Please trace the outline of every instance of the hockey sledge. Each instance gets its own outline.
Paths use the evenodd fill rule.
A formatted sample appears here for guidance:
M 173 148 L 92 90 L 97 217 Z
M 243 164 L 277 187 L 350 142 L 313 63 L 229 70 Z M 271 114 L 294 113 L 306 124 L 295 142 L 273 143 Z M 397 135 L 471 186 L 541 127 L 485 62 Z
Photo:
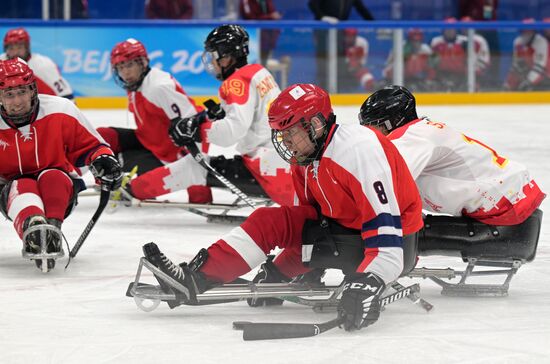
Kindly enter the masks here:
M 141 257 L 135 280 L 129 284 L 126 295 L 133 298 L 137 306 L 143 311 L 150 312 L 157 308 L 161 302 L 166 302 L 172 308 L 181 305 L 205 305 L 241 301 L 249 299 L 268 298 L 277 298 L 311 307 L 315 312 L 335 311 L 338 305 L 339 299 L 343 289 L 343 284 L 335 286 L 331 285 L 303 283 L 255 283 L 242 279 L 237 279 L 235 282 L 212 288 L 196 296 L 197 303 L 190 303 L 185 299 L 188 295 L 188 289 L 150 263 L 146 258 Z M 418 295 L 420 287 L 416 284 L 406 287 L 396 284 L 388 285 L 388 289 L 394 289 L 394 293 L 385 293 L 381 300 L 387 304 L 402 298 L 407 297 L 416 303 L 420 299 Z M 165 292 L 160 285 L 150 284 L 140 282 L 144 267 L 152 273 L 157 280 L 161 280 L 165 286 L 169 286 L 171 290 L 169 293 Z M 433 307 L 428 304 L 428 306 L 421 306 L 428 311 Z
M 542 219 L 542 211 L 537 209 L 528 219 L 521 224 L 512 226 L 492 226 L 461 217 L 437 216 L 428 215 L 425 219 L 425 227 L 420 233 L 417 253 L 421 256 L 432 256 L 436 255 L 460 257 L 466 264 L 464 271 L 458 271 L 451 268 L 437 269 L 423 267 L 413 269 L 408 275 L 412 277 L 428 278 L 443 288 L 441 294 L 449 296 L 507 296 L 511 280 L 521 266 L 534 260 L 539 238 Z M 492 280 L 503 279 L 503 283 L 470 283 L 471 278 L 488 277 Z M 454 280 L 454 282 L 448 282 L 443 279 Z
M 47 224 L 39 224 L 41 225 L 30 226 L 25 232 L 22 237 L 23 244 L 22 253 L 23 258 L 29 259 L 34 261 L 39 269 L 44 273 L 48 273 L 55 265 L 55 261 L 65 255 L 64 252 L 63 247 L 60 243 L 60 250 L 56 252 L 48 252 L 47 234 L 57 234 L 61 242 L 62 233 L 60 229 L 53 225 Z M 40 251 L 36 253 L 27 251 L 25 244 L 30 233 L 40 232 Z

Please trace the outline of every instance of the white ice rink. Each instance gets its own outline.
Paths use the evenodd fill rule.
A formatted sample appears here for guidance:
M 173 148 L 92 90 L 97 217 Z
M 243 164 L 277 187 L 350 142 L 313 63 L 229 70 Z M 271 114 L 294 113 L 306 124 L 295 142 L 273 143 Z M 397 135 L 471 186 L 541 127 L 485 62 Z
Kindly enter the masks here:
M 249 308 L 245 302 L 201 307 L 181 306 L 171 311 L 164 303 L 151 313 L 138 310 L 132 299 L 125 297 L 126 287 L 134 278 L 143 243 L 155 241 L 166 255 L 176 262 L 190 260 L 201 247 L 206 247 L 230 229 L 229 225 L 207 224 L 203 218 L 178 209 L 122 208 L 112 214 L 103 215 L 79 253 L 66 271 L 64 258 L 50 274 L 42 274 L 31 262 L 21 258 L 21 244 L 9 221 L 0 221 L 0 363 L 251 363 L 362 363 L 550 363 L 550 197 L 541 205 L 545 214 L 537 256 L 533 262 L 522 267 L 511 283 L 509 296 L 505 298 L 456 298 L 441 296 L 439 287 L 429 281 L 419 280 L 422 296 L 436 307 L 429 315 L 406 299 L 388 306 L 374 326 L 350 334 L 337 328 L 314 338 L 252 342 L 242 341 L 242 332 L 232 330 L 231 323 L 236 320 L 287 322 L 321 322 L 331 319 L 334 314 L 318 314 L 305 307 L 287 303 L 279 308 Z M 495 148 L 500 154 L 526 164 L 543 191 L 550 192 L 550 105 L 419 107 L 419 113 L 449 124 Z M 63 226 L 63 231 L 72 246 L 96 209 L 98 198 L 82 197 L 79 205 Z M 121 110 L 103 111 L 83 110 L 95 126 L 126 125 L 126 112 Z M 421 259 L 418 266 L 464 268 L 458 258 L 430 257 Z M 339 123 L 356 123 L 358 108 L 335 108 Z M 327 280 L 338 280 L 338 275 L 333 273 Z M 405 279 L 401 282 L 406 285 L 413 280 Z M 220 199 L 229 197 L 222 191 Z

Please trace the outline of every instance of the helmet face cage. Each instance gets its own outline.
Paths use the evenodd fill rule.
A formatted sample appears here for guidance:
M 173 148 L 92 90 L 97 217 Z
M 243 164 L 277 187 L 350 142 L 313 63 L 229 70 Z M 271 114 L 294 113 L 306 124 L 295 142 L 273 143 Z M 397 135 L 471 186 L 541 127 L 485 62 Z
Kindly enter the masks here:
M 304 118 L 286 128 L 281 130 L 272 129 L 272 142 L 277 152 L 281 157 L 284 160 L 290 164 L 296 165 L 307 166 L 317 159 L 322 149 L 327 132 L 326 128 L 321 136 L 316 137 L 317 131 L 312 124 L 312 120 L 316 118 L 321 122 L 323 129 L 327 124 L 325 117 L 320 112 L 312 116 L 307 122 Z M 290 150 L 284 141 L 284 134 L 292 129 L 296 130 L 297 125 L 305 131 L 304 138 L 308 138 L 309 142 L 313 144 L 313 150 L 307 155 L 300 155 Z
M 116 84 L 126 90 L 131 91 L 136 91 L 141 85 L 146 75 L 150 69 L 144 57 L 139 57 L 137 58 L 130 59 L 124 62 L 136 62 L 140 67 L 141 65 L 142 70 L 141 74 L 137 81 L 130 83 L 125 81 L 119 74 L 117 67 L 117 65 L 123 62 L 118 62 L 118 63 L 112 66 L 113 78 Z
M 7 110 L 4 107 L 0 101 L 0 113 L 2 118 L 13 123 L 17 125 L 21 125 L 29 123 L 35 118 L 39 103 L 36 82 L 32 80 L 32 83 L 25 85 L 0 89 L 2 96 L 1 100 L 5 91 L 10 89 L 26 87 L 32 92 L 31 101 L 31 107 L 29 111 L 23 114 L 18 115 L 14 115 L 8 114 Z

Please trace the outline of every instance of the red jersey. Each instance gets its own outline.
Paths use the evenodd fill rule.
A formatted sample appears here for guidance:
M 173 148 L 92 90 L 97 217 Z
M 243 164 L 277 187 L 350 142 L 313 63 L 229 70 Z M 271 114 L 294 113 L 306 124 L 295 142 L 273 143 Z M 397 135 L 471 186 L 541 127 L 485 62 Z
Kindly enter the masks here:
M 390 141 L 378 132 L 359 125 L 334 125 L 331 129 L 321 159 L 306 167 L 293 166 L 293 181 L 300 204 L 319 205 L 322 214 L 349 228 L 360 230 L 365 246 L 365 258 L 356 270 L 360 272 L 370 271 L 378 275 L 386 282 L 391 282 L 401 274 L 403 266 L 402 236 L 416 232 L 422 228 L 422 203 L 415 183 L 402 157 Z
M 194 101 L 185 93 L 181 85 L 168 73 L 156 68 L 152 68 L 145 78 L 137 91 L 128 92 L 129 110 L 134 116 L 136 123 L 136 136 L 145 148 L 149 150 L 160 160 L 167 163 L 175 161 L 182 156 L 182 148 L 175 146 L 169 137 L 168 131 L 172 119 L 190 117 L 202 111 L 202 107 L 196 105 Z
M 437 36 L 432 39 L 431 46 L 434 55 L 439 59 L 436 67 L 437 71 L 466 74 L 466 51 L 467 37 L 458 34 L 453 42 L 447 42 L 443 36 Z
M 46 169 L 59 169 L 76 178 L 81 174 L 78 168 L 89 164 L 92 156 L 100 154 L 112 154 L 111 150 L 105 146 L 105 142 L 75 105 L 67 99 L 48 95 L 39 95 L 39 110 L 36 120 L 29 124 L 18 128 L 12 127 L 0 117 L 0 177 L 6 180 L 10 180 L 22 175 L 29 175 L 33 176 Z

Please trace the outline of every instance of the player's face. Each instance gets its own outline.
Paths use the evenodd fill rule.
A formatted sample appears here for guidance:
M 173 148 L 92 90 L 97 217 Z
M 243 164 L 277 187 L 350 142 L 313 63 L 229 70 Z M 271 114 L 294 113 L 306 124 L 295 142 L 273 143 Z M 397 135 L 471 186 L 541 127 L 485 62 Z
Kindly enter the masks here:
M 298 162 L 309 156 L 315 151 L 315 146 L 310 138 L 310 134 L 304 127 L 303 123 L 298 123 L 293 126 L 281 132 L 282 140 L 284 145 L 293 155 Z
M 7 90 L 0 91 L 0 99 L 4 108 L 9 116 L 13 116 L 13 117 L 25 115 L 31 111 L 33 91 L 30 86 L 20 86 L 20 87 L 5 89 Z
M 26 58 L 27 52 L 28 51 L 27 44 L 24 42 L 18 42 L 16 43 L 8 44 L 6 47 L 6 55 L 8 59 L 12 59 L 18 57 L 24 59 Z
M 121 79 L 128 84 L 132 84 L 139 81 L 144 70 L 144 66 L 141 59 L 135 59 L 127 61 L 121 62 L 115 65 L 116 70 Z

